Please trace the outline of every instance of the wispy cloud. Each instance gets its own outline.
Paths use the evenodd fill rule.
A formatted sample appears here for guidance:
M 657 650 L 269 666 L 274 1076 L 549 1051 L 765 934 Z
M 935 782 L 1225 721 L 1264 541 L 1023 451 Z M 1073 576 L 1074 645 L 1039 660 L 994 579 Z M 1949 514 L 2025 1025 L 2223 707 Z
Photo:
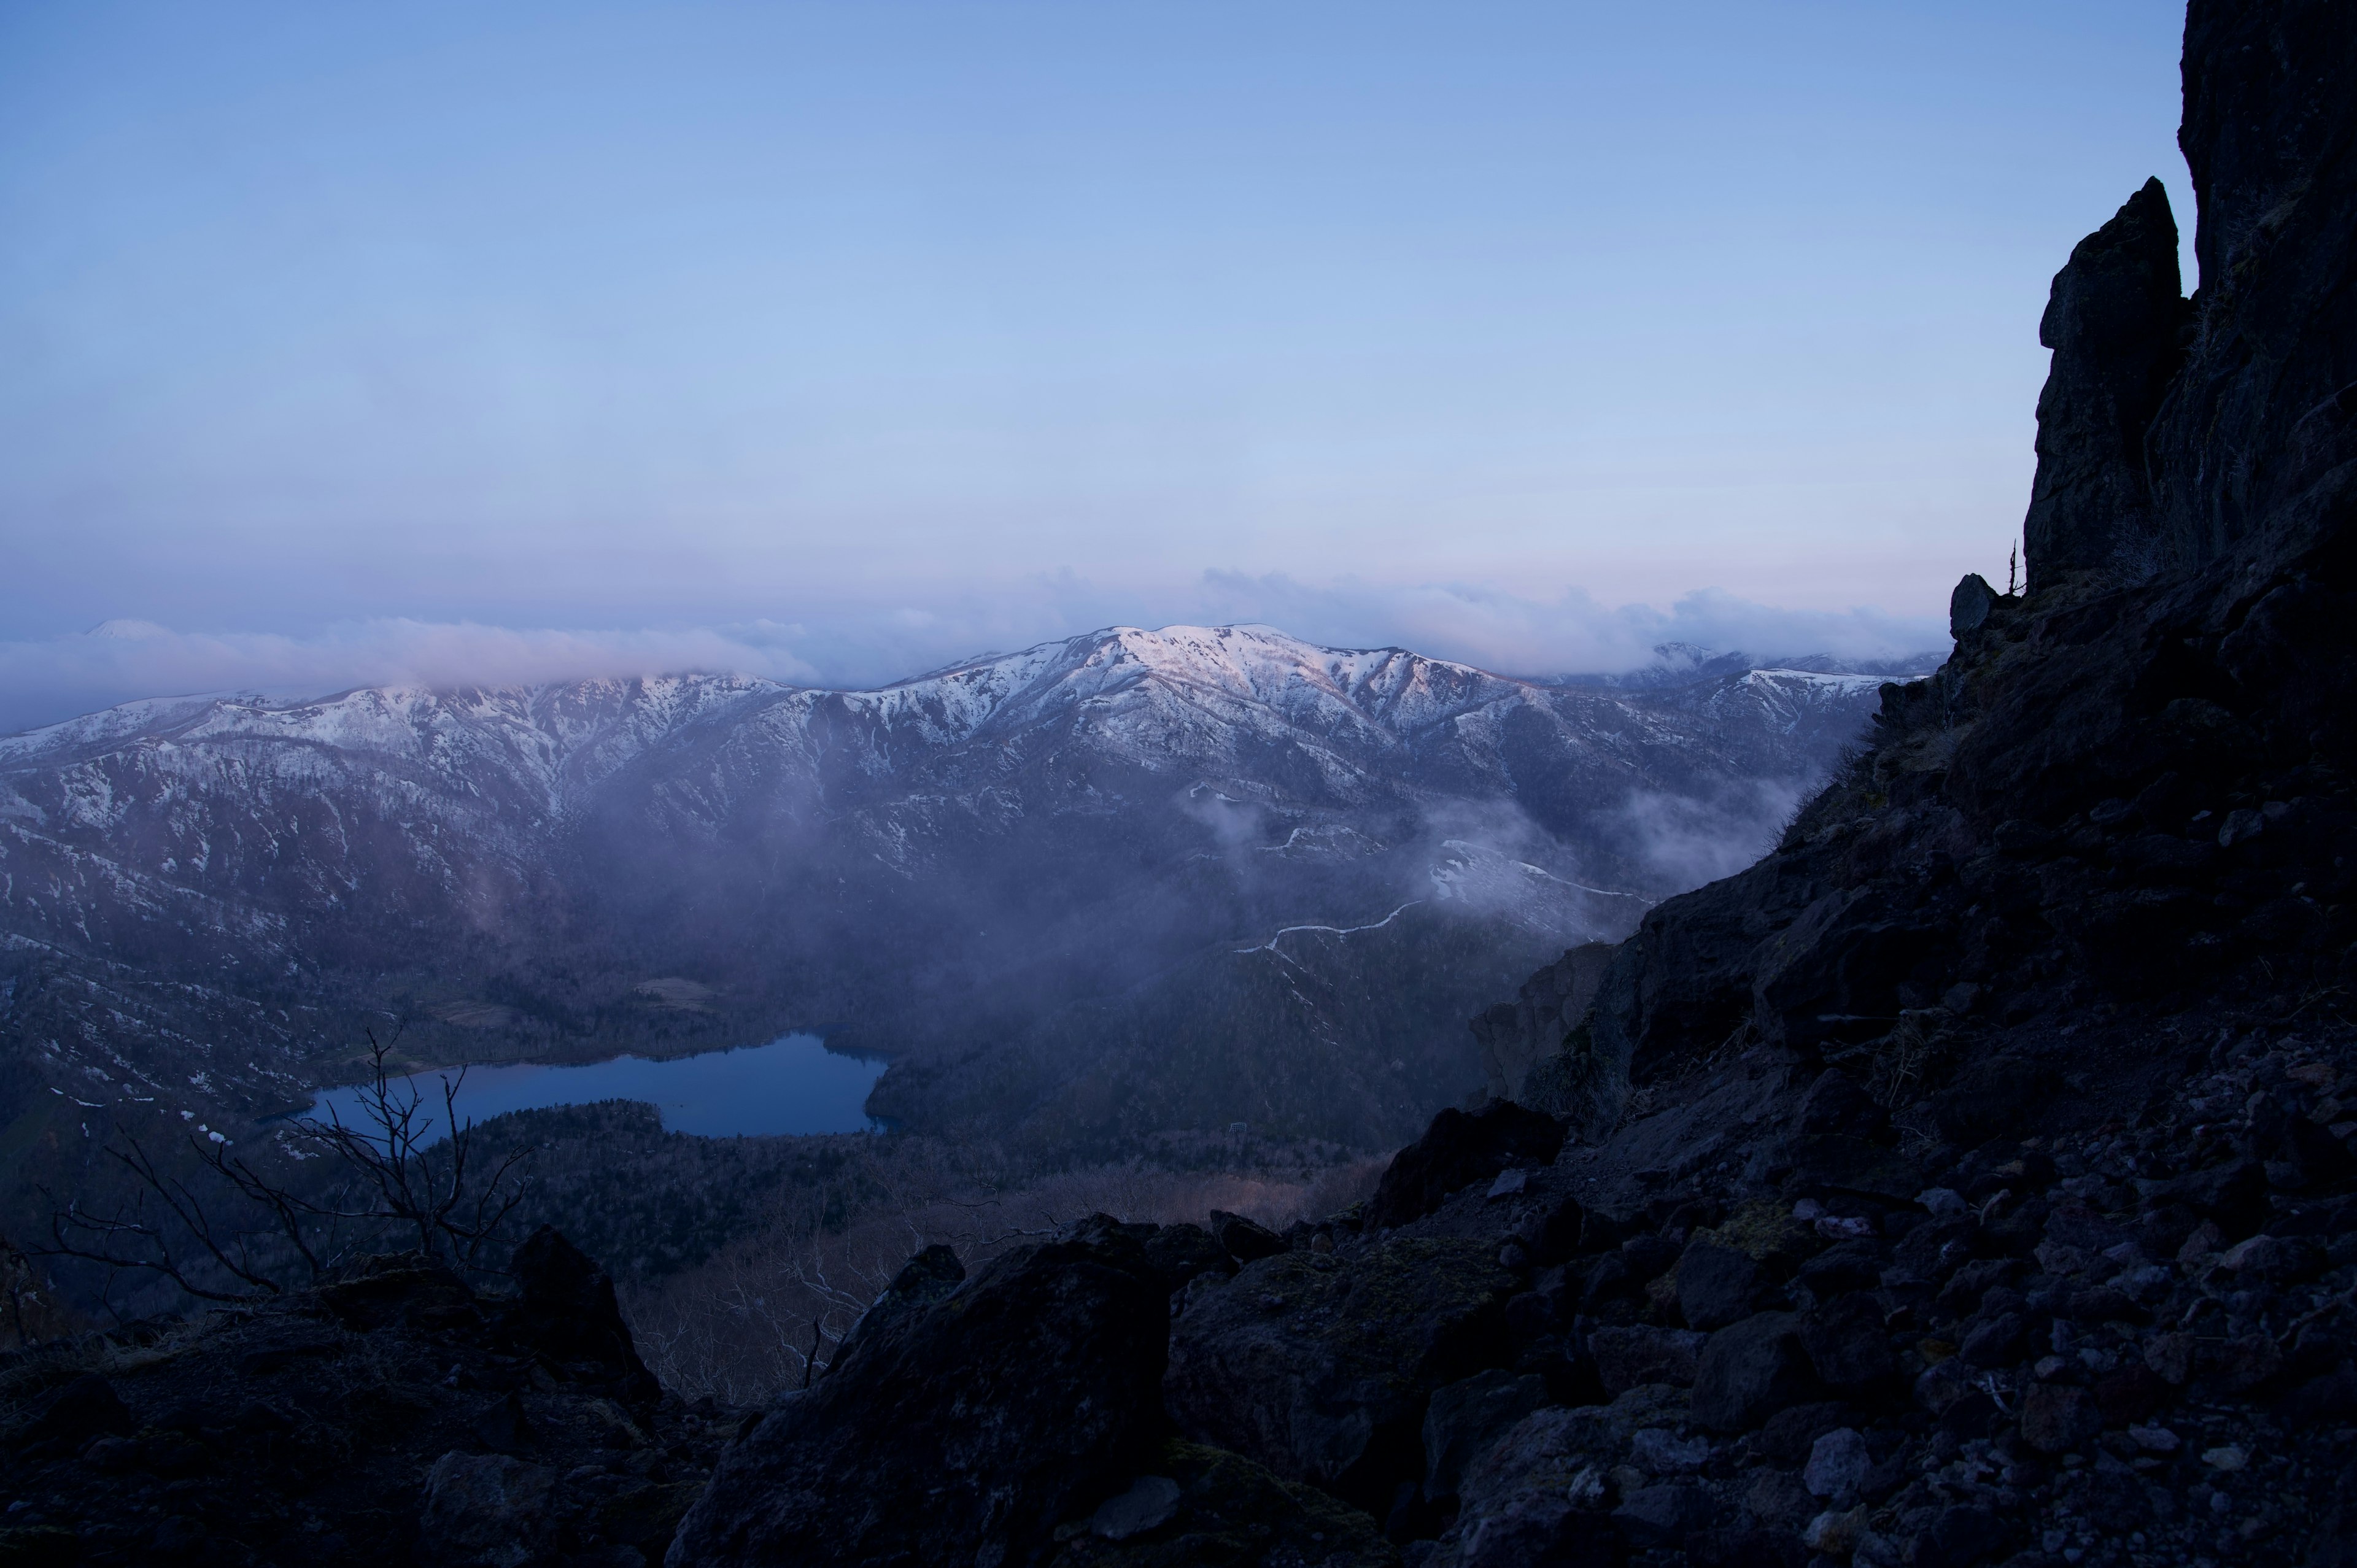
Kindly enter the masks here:
M 339 622 L 310 632 L 181 630 L 142 621 L 111 621 L 84 633 L 0 643 L 0 733 L 42 724 L 134 698 L 244 690 L 300 698 L 370 684 L 521 684 L 598 676 L 696 671 L 747 672 L 800 684 L 877 685 L 985 650 L 1006 650 L 1114 624 L 1260 622 L 1318 642 L 1345 646 L 1396 645 L 1511 673 L 1545 676 L 1635 668 L 1666 640 L 1764 655 L 1823 652 L 1856 659 L 1901 657 L 1943 641 L 1936 622 L 1864 609 L 1835 613 L 1787 611 L 1715 593 L 1692 594 L 1668 606 L 1603 606 L 1576 588 L 1544 599 L 1442 584 L 1402 587 L 1341 581 L 1318 586 L 1285 576 L 1213 571 L 1178 591 L 1142 593 L 1097 587 L 1067 572 L 1038 577 L 1020 590 L 925 606 L 827 606 L 810 615 L 696 627 L 556 629 L 392 618 Z
M 1317 588 L 1286 576 L 1206 573 L 1200 594 L 1206 619 L 1262 621 L 1318 640 L 1394 644 L 1512 674 L 1542 676 L 1626 671 L 1648 662 L 1655 648 L 1669 641 L 1763 656 L 1826 653 L 1856 660 L 1900 658 L 1945 645 L 1945 627 L 1929 618 L 1900 616 L 1865 607 L 1835 612 L 1790 610 L 1755 604 L 1716 590 L 1688 594 L 1664 607 L 1642 603 L 1607 607 L 1576 587 L 1547 597 L 1518 596 L 1489 588 L 1442 584 L 1399 587 L 1344 582 Z
M 741 671 L 791 681 L 812 680 L 815 672 L 783 646 L 719 629 L 583 631 L 388 618 L 340 624 L 303 638 L 271 632 L 186 632 L 142 621 L 110 621 L 85 634 L 0 644 L 0 732 L 26 727 L 134 698 L 248 690 L 285 697 L 308 697 L 359 686 L 384 684 L 500 685 L 685 670 Z
M 1713 798 L 1699 799 L 1652 792 L 1634 792 L 1620 808 L 1614 827 L 1638 860 L 1675 888 L 1690 888 L 1730 875 L 1753 864 L 1773 845 L 1781 829 L 1820 781 L 1813 778 L 1753 780 L 1727 788 Z

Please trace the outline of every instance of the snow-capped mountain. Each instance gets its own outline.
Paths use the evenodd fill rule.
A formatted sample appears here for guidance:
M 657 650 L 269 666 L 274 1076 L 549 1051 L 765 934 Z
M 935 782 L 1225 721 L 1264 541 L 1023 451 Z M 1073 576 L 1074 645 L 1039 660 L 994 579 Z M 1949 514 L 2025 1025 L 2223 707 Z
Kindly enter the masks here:
M 876 691 L 817 691 L 739 676 L 688 675 L 492 690 L 365 689 L 302 703 L 241 696 L 145 701 L 0 740 L 0 932 L 11 966 L 0 1008 L 8 1052 L 82 1102 L 198 1093 L 253 1109 L 327 1073 L 372 1013 L 405 1015 L 419 1055 L 575 1054 L 743 1037 L 782 1024 L 838 1024 L 901 1061 L 879 1095 L 897 1113 L 1023 1120 L 1111 1060 L 1135 1058 L 1112 1121 L 1244 1119 L 1364 1139 L 1462 1091 L 1463 1013 L 1565 944 L 1623 934 L 1649 902 L 1695 880 L 1696 843 L 1756 854 L 1785 807 L 1864 723 L 1882 676 L 1792 668 L 1715 668 L 1693 681 L 1620 688 L 1521 681 L 1398 650 L 1327 650 L 1260 627 L 1115 628 L 970 661 Z M 1253 1075 L 1313 1047 L 1383 1063 L 1360 1103 L 1325 1120 Z M 1233 1040 L 1232 1061 L 1176 1101 L 1151 1086 L 1171 1052 Z M 684 977 L 717 996 L 688 1006 L 649 980 Z

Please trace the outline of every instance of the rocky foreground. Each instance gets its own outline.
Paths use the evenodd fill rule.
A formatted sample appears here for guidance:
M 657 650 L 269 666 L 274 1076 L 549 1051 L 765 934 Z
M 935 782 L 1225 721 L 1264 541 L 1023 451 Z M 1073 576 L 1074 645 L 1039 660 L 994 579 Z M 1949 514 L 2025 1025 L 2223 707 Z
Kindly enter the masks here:
M 748 1413 L 683 1410 L 643 1377 L 601 1275 L 552 1233 L 527 1246 L 515 1294 L 479 1294 L 421 1260 L 382 1260 L 346 1282 L 264 1307 L 47 1347 L 6 1362 L 0 1562 L 577 1563 L 1144 1564 L 1857 1564 L 1863 1568 L 2357 1562 L 2357 11 L 2337 0 L 2196 0 L 2187 23 L 2185 148 L 2200 204 L 2201 289 L 2180 299 L 2174 219 L 2153 184 L 2072 253 L 2040 329 L 2052 349 L 2020 597 L 1969 577 L 1954 596 L 1955 656 L 1932 682 L 1888 689 L 1875 741 L 1753 870 L 1662 907 L 1612 955 L 1571 954 L 1478 1026 L 1500 1098 L 1437 1119 L 1360 1208 L 1280 1237 L 1232 1216 L 1160 1229 L 1099 1218 L 976 1268 L 937 1247 L 913 1260 L 813 1385 Z
M 543 1229 L 516 1251 L 513 1292 L 480 1294 L 448 1270 L 418 1254 L 368 1259 L 337 1284 L 178 1323 L 144 1324 L 17 1352 L 0 1363 L 0 1392 L 10 1407 L 0 1477 L 9 1510 L 0 1530 L 0 1563 L 640 1563 L 661 1551 L 736 1423 L 663 1396 L 639 1359 L 607 1276 L 554 1232 Z
M 1360 1209 L 1280 1237 L 1235 1216 L 1163 1229 L 1099 1219 L 967 1273 L 946 1247 L 914 1258 L 820 1380 L 761 1412 L 683 1409 L 640 1368 L 603 1275 L 550 1231 L 524 1249 L 516 1294 L 480 1294 L 421 1258 L 380 1259 L 343 1283 L 264 1308 L 48 1347 L 4 1369 L 18 1410 L 1 1474 L 13 1505 L 0 1562 L 571 1564 L 956 1562 L 1118 1564 L 1857 1563 L 2342 1562 L 2357 1525 L 2356 1213 L 2347 1151 L 2314 1117 L 2357 1090 L 2353 1057 L 2247 1035 L 2225 1043 L 2184 1124 L 2134 1112 L 2068 1132 L 1996 1139 L 1932 1171 L 1839 1069 L 1806 1081 L 1758 1051 L 1721 1068 L 1715 1093 L 1778 1171 L 1770 1192 L 1747 1197 L 1626 1165 L 1641 1139 L 1565 1149 L 1560 1122 L 1509 1103 L 1442 1117 Z

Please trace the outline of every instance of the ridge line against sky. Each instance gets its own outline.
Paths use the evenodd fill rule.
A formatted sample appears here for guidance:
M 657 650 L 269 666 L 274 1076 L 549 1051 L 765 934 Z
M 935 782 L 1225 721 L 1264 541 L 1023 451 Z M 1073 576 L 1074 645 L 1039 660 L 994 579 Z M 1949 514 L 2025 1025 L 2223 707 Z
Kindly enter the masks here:
M 2073 245 L 2154 173 L 2190 213 L 2175 135 L 2179 10 L 2162 0 L 1953 4 L 1377 5 L 791 4 L 414 5 L 394 12 L 229 0 L 219 7 L 100 1 L 0 9 L 0 726 L 277 667 L 272 685 L 320 689 L 465 651 L 503 669 L 751 653 L 780 671 L 864 682 L 1096 626 L 1254 619 L 1338 646 L 1392 643 L 1518 673 L 1629 667 L 1657 641 L 1892 657 L 1927 645 L 1962 572 L 2001 575 L 2027 500 L 2047 284 Z M 176 628 L 166 637 L 90 637 L 108 621 Z
M 1259 625 L 1319 646 L 1348 649 L 1394 647 L 1523 679 L 1622 672 L 1652 662 L 1657 647 L 1673 643 L 1767 658 L 1824 655 L 1858 661 L 1903 659 L 1946 648 L 1945 626 L 1932 618 L 1894 618 L 1876 611 L 1792 612 L 1746 603 L 1725 594 L 1694 593 L 1669 607 L 1604 607 L 1576 592 L 1548 603 L 1439 586 L 1403 594 L 1349 586 L 1314 591 L 1286 581 L 1209 574 L 1189 616 L 1115 618 L 1091 625 L 1056 624 L 1053 596 L 963 616 L 904 612 L 883 631 L 863 618 L 829 628 L 764 619 L 723 626 L 611 629 L 507 627 L 389 618 L 337 624 L 308 634 L 185 631 L 138 620 L 113 620 L 84 633 L 0 643 L 0 734 L 14 733 L 136 699 L 246 691 L 295 699 L 376 685 L 529 685 L 577 679 L 694 672 L 747 674 L 831 689 L 872 690 L 968 661 L 1118 627 Z

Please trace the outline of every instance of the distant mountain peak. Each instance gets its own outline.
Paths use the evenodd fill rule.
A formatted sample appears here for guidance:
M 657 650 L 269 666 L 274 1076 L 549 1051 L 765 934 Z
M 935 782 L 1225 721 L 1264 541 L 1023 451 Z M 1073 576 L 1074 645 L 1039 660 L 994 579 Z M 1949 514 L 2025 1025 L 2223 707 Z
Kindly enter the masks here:
M 124 618 L 108 619 L 91 628 L 87 636 L 113 640 L 149 640 L 172 636 L 170 629 L 159 624 L 144 619 Z
M 1925 650 L 1891 659 L 1853 660 L 1824 652 L 1756 657 L 1741 650 L 1721 652 L 1693 643 L 1672 641 L 1655 645 L 1652 662 L 1626 671 L 1567 673 L 1555 678 L 1548 683 L 1566 687 L 1620 691 L 1652 691 L 1763 671 L 1896 679 L 1921 677 L 1938 668 L 1947 655 L 1942 650 Z

